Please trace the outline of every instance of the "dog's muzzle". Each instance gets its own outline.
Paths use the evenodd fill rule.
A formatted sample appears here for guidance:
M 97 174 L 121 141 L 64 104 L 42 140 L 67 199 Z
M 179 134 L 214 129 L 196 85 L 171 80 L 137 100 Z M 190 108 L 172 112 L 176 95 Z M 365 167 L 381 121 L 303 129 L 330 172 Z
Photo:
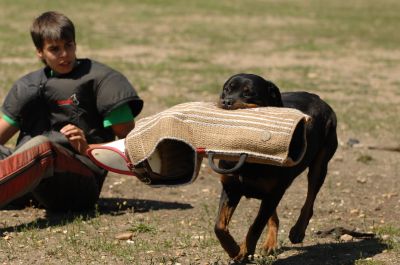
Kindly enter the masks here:
M 231 98 L 224 98 L 226 99 L 221 99 L 219 103 L 219 107 L 223 109 L 230 110 L 243 109 L 248 108 L 252 108 L 261 107 L 257 104 L 253 103 L 247 103 L 240 100 L 236 100 Z
M 219 104 L 221 108 L 226 109 L 232 109 L 234 106 L 235 100 L 230 98 L 220 99 L 220 104 Z

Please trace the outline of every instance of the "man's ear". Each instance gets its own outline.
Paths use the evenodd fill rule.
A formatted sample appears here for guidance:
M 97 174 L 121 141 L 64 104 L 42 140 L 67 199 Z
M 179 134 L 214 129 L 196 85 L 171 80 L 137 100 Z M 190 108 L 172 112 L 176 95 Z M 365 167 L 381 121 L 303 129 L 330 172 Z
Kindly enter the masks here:
M 36 55 L 37 55 L 39 59 L 43 60 L 43 51 L 38 49 L 36 51 Z

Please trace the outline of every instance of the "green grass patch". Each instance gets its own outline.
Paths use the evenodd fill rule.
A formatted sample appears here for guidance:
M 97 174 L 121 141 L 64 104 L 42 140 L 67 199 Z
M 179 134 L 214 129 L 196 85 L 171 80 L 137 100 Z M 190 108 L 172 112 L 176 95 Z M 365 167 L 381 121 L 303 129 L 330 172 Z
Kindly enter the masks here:
M 390 226 L 383 226 L 381 227 L 376 227 L 375 231 L 381 238 L 383 242 L 389 246 L 389 249 L 396 251 L 400 251 L 400 227 Z
M 139 223 L 130 229 L 130 231 L 140 233 L 150 233 L 154 234 L 156 232 L 156 228 L 148 224 L 143 223 Z
M 374 160 L 372 156 L 365 154 L 360 154 L 357 158 L 356 160 L 359 162 L 366 164 L 368 164 L 372 162 Z

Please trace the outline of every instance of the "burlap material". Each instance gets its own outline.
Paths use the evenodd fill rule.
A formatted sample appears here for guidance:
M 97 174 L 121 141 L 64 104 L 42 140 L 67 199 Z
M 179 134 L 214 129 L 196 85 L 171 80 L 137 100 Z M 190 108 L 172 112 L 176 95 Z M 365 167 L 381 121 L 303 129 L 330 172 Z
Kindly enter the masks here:
M 250 162 L 284 166 L 295 166 L 302 158 L 306 149 L 305 124 L 311 118 L 298 110 L 287 108 L 265 107 L 259 108 L 232 110 L 225 110 L 217 107 L 215 103 L 205 102 L 191 102 L 181 104 L 149 117 L 137 121 L 135 129 L 129 133 L 125 140 L 126 153 L 134 166 L 146 161 L 156 154 L 161 163 L 157 173 L 164 175 L 170 174 L 162 168 L 180 168 L 191 159 L 196 160 L 198 156 L 210 152 L 215 152 L 215 158 L 230 160 L 238 160 L 241 153 L 249 154 L 245 162 Z M 180 175 L 189 174 L 190 169 L 195 170 L 192 166 Z M 192 148 L 180 148 L 183 143 Z M 167 141 L 169 148 L 165 148 Z M 196 153 L 195 157 L 191 152 Z

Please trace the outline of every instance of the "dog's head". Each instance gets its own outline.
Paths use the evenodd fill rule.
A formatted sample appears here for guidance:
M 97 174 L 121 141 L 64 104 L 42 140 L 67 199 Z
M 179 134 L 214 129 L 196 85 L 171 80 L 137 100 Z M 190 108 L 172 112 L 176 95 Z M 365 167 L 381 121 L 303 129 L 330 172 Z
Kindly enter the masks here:
M 241 73 L 234 75 L 227 80 L 223 86 L 223 89 L 218 104 L 219 107 L 225 109 L 237 109 L 270 106 L 281 107 L 283 106 L 279 89 L 275 84 L 270 81 L 268 81 L 258 75 Z

